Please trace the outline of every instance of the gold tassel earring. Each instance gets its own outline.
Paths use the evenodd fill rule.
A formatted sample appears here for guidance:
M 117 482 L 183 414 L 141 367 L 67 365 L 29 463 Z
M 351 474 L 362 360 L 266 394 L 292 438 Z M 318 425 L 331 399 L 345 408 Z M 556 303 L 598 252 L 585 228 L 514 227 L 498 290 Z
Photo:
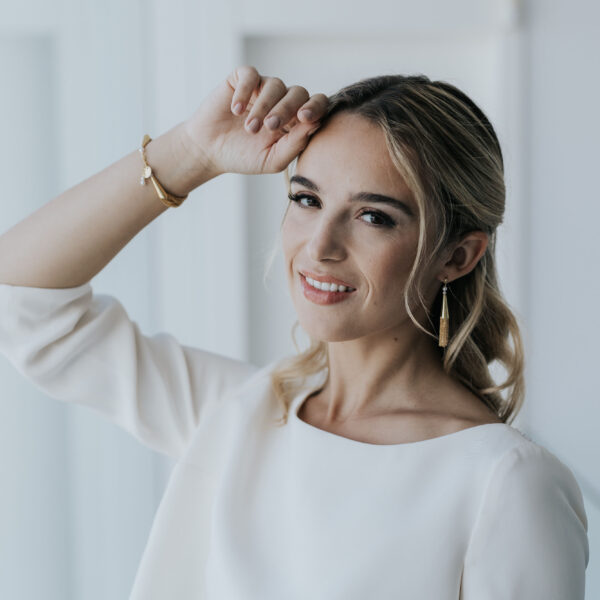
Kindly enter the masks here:
M 442 304 L 442 308 L 440 317 L 439 338 L 439 347 L 446 347 L 448 343 L 449 331 L 449 316 L 447 300 L 447 278 L 444 278 L 444 285 L 442 291 L 443 295 Z

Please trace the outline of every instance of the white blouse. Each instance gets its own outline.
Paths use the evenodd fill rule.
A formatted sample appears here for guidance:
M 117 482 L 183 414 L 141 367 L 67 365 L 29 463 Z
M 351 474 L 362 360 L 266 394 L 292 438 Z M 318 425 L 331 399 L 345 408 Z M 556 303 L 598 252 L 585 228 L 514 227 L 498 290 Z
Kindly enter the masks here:
M 587 524 L 581 492 L 570 470 L 548 451 L 506 424 L 485 424 L 421 442 L 385 445 L 364 443 L 327 432 L 303 421 L 296 415 L 303 400 L 324 382 L 325 372 L 312 376 L 293 401 L 287 425 L 275 425 L 282 412 L 270 389 L 269 373 L 276 363 L 262 367 L 180 344 L 167 332 L 145 337 L 115 297 L 94 293 L 90 283 L 69 289 L 44 289 L 0 284 L 0 350 L 18 371 L 53 399 L 86 404 L 129 432 L 142 443 L 177 460 L 154 521 L 129 600 L 368 600 L 583 600 L 588 553 Z

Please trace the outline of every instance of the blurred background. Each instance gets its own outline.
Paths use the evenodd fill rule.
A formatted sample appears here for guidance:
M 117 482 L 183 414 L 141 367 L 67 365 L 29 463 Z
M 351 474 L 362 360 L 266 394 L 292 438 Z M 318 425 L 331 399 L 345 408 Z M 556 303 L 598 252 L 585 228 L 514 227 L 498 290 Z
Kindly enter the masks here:
M 4 231 L 55 196 L 137 148 L 145 132 L 155 137 L 190 116 L 205 95 L 239 64 L 252 64 L 261 72 L 327 95 L 360 78 L 387 73 L 423 74 L 458 85 L 480 105 L 495 125 L 505 154 L 508 194 L 505 220 L 497 235 L 502 289 L 522 323 L 527 359 L 527 399 L 515 426 L 553 452 L 572 469 L 583 491 L 589 522 L 591 556 L 587 574 L 587 599 L 600 598 L 600 393 L 597 386 L 600 283 L 600 252 L 597 240 L 600 200 L 597 186 L 600 90 L 600 4 L 587 0 L 419 0 L 321 1 L 161 0 L 19 0 L 2 0 L 0 25 L 0 169 L 2 188 L 0 231 Z M 50 400 L 14 371 L 5 357 L 0 356 L 0 469 L 3 485 L 0 497 L 0 598 L 59 600 L 125 598 L 129 593 L 153 519 L 173 464 L 85 408 Z M 224 175 L 195 190 L 181 208 L 168 211 L 142 231 L 92 282 L 94 292 L 115 295 L 147 335 L 168 330 L 182 342 L 263 365 L 294 350 L 290 331 L 295 320 L 279 252 L 266 287 L 262 280 L 264 263 L 276 239 L 287 200 L 283 174 L 256 176 Z

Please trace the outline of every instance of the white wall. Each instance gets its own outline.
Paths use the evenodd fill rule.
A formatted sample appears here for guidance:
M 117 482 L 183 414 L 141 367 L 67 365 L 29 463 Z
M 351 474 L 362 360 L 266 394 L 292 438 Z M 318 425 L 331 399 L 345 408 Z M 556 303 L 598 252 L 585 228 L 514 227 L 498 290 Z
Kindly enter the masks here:
M 498 247 L 504 291 L 524 320 L 528 362 L 528 395 L 520 426 L 562 458 L 575 472 L 583 488 L 590 521 L 591 560 L 588 572 L 588 599 L 600 597 L 600 479 L 598 474 L 600 405 L 594 377 L 598 354 L 594 344 L 599 325 L 598 247 L 594 235 L 600 212 L 594 177 L 598 157 L 600 85 L 593 74 L 600 51 L 600 8 L 590 0 L 514 1 L 377 0 L 345 6 L 342 14 L 336 2 L 307 0 L 302 6 L 273 0 L 205 2 L 198 0 L 106 0 L 90 3 L 5 0 L 0 23 L 0 78 L 7 93 L 0 94 L 2 188 L 1 232 L 53 196 L 98 171 L 138 146 L 144 132 L 154 137 L 188 116 L 208 91 L 236 65 L 248 61 L 268 73 L 328 93 L 357 78 L 386 70 L 419 71 L 460 84 L 486 110 L 497 127 L 507 158 L 509 196 Z M 58 404 L 41 395 L 0 359 L 0 469 L 6 489 L 0 497 L 0 598 L 35 599 L 126 598 L 171 464 L 83 408 Z M 279 264 L 274 265 L 269 292 L 262 287 L 262 264 L 276 234 L 284 204 L 282 175 L 247 177 L 227 175 L 194 192 L 182 208 L 168 212 L 138 235 L 93 282 L 95 291 L 117 295 L 146 334 L 168 329 L 183 342 L 263 364 L 293 347 L 289 333 L 294 317 Z
M 529 227 L 527 260 L 529 275 L 527 319 L 529 332 L 527 421 L 532 432 L 564 460 L 574 471 L 583 489 L 590 523 L 591 558 L 588 573 L 588 598 L 600 598 L 600 392 L 597 382 L 600 353 L 598 346 L 600 327 L 600 247 L 598 241 L 598 224 L 600 220 L 600 193 L 598 187 L 600 124 L 600 80 L 597 75 L 600 56 L 600 4 L 590 1 L 554 1 L 532 0 L 527 17 L 529 67 L 528 71 Z
M 39 566 L 39 581 L 24 581 L 21 588 L 30 599 L 34 592 L 43 593 L 44 587 L 64 596 L 68 591 L 68 569 L 65 558 L 69 555 L 69 546 L 63 536 L 69 525 L 69 514 L 63 508 L 68 502 L 67 484 L 68 480 L 65 414 L 61 407 L 49 402 L 39 402 L 39 392 L 17 378 L 9 365 L 3 360 L 0 364 L 0 472 L 2 476 L 0 503 L 0 597 L 11 597 L 5 594 L 7 580 L 15 573 L 24 578 L 32 560 Z M 14 36 L 0 36 L 0 73 L 4 88 L 0 98 L 0 130 L 3 134 L 0 146 L 0 161 L 3 184 L 1 209 L 3 225 L 15 221 L 26 211 L 32 211 L 35 205 L 34 199 L 59 192 L 58 161 L 52 142 L 57 130 L 53 115 L 56 108 L 53 95 L 56 83 L 52 76 L 55 54 L 50 36 Z M 6 125 L 9 120 L 24 125 L 16 132 Z M 38 176 L 31 177 L 31 165 L 38 165 Z M 64 558 L 59 564 L 53 560 L 56 553 Z

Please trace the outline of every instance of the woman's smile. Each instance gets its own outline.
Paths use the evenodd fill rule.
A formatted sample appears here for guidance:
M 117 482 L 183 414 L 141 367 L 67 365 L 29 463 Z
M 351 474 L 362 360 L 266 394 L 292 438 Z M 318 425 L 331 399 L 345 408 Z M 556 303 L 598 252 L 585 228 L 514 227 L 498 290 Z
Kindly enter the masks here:
M 338 291 L 319 289 L 310 283 L 309 283 L 304 275 L 300 274 L 299 275 L 305 298 L 316 304 L 325 305 L 337 303 L 351 298 L 353 294 L 356 290 L 351 288 L 344 291 L 336 290 Z

